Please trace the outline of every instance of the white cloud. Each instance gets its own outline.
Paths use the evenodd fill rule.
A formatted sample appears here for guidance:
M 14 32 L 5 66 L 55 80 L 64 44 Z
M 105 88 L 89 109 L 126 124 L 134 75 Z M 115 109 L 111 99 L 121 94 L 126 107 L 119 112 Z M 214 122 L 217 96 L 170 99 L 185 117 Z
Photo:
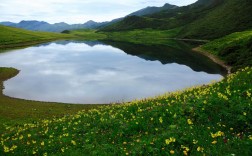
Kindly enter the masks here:
M 52 23 L 60 22 L 75 23 L 83 23 L 88 20 L 102 21 L 106 21 L 125 16 L 130 13 L 148 6 L 161 6 L 167 3 L 178 5 L 187 5 L 192 3 L 197 0 L 143 0 L 139 1 L 133 0 L 112 0 L 108 1 L 102 0 L 44 0 L 5 0 L 5 2 L 1 2 L 0 7 L 0 15 L 1 13 L 0 21 L 9 21 L 18 22 L 21 20 L 40 20 L 46 21 Z

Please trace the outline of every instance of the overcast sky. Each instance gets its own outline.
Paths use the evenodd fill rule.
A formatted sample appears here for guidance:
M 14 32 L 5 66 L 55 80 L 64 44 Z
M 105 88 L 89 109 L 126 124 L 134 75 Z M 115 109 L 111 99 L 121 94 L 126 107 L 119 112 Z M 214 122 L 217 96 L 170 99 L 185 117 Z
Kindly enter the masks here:
M 83 23 L 89 20 L 93 20 L 98 22 L 107 21 L 117 18 L 122 17 L 128 14 L 148 6 L 162 6 L 166 3 L 182 6 L 190 4 L 195 2 L 198 0 L 0 0 L 0 21 L 5 21 L 18 22 L 22 20 L 33 20 L 46 21 L 50 23 L 63 22 L 72 23 Z

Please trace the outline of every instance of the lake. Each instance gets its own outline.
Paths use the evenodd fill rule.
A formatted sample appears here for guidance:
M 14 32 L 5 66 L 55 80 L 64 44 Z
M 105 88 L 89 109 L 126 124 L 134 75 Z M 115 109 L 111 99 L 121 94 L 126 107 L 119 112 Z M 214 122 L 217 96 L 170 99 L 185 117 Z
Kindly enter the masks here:
M 170 46 L 155 45 L 149 46 L 125 43 L 104 41 L 105 42 L 58 41 L 16 50 L 12 50 L 4 53 L 0 53 L 0 67 L 13 67 L 21 71 L 16 77 L 5 82 L 3 93 L 8 96 L 18 98 L 41 101 L 70 103 L 93 104 L 100 104 L 116 102 L 126 102 L 131 100 L 157 96 L 167 92 L 179 90 L 197 85 L 207 84 L 213 81 L 220 81 L 226 73 L 224 69 L 206 57 L 191 51 L 189 46 L 183 43 L 177 43 Z

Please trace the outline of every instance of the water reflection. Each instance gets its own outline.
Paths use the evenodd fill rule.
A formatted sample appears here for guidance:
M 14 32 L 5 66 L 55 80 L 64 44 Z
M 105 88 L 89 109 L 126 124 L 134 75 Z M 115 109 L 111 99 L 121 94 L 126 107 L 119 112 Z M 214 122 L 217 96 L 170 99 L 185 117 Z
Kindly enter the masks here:
M 75 103 L 104 103 L 128 101 L 138 98 L 143 98 L 158 95 L 168 91 L 172 91 L 195 85 L 208 83 L 213 80 L 221 80 L 222 69 L 216 65 L 212 67 L 212 63 L 200 63 L 198 56 L 190 55 L 188 51 L 185 56 L 176 49 L 163 46 L 154 46 L 154 47 L 135 45 L 131 45 L 124 43 L 90 42 L 88 43 L 68 41 L 60 41 L 23 49 L 11 51 L 7 53 L 0 54 L 0 66 L 9 66 L 21 70 L 19 75 L 4 83 L 5 87 L 4 94 L 14 97 L 34 100 Z

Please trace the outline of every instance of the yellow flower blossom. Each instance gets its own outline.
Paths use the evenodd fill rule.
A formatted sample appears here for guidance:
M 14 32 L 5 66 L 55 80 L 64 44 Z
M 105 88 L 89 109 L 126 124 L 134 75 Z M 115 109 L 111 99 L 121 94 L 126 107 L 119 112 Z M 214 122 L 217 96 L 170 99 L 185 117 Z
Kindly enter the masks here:
M 6 153 L 10 152 L 9 148 L 6 146 L 4 146 L 4 152 Z
M 170 154 L 174 155 L 173 154 L 176 152 L 174 150 L 170 150 Z
M 251 94 L 248 90 L 247 92 L 247 96 L 250 97 L 251 97 Z
M 203 152 L 204 150 L 205 149 L 199 146 L 197 149 L 198 152 Z
M 176 138 L 170 137 L 170 138 L 165 140 L 165 142 L 167 145 L 173 142 L 176 142 Z
M 44 146 L 45 144 L 43 140 L 41 143 L 41 146 Z
M 252 140 L 252 135 L 249 135 L 249 139 Z
M 73 140 L 71 140 L 71 143 L 74 145 L 76 145 L 76 142 Z
M 224 136 L 224 132 L 219 131 L 215 133 L 211 133 L 211 137 L 214 138 L 221 137 L 219 136 Z
M 217 142 L 215 139 L 212 143 L 212 144 L 216 144 Z
M 163 121 L 162 117 L 159 118 L 159 119 L 159 120 L 162 125 Z
M 187 119 L 187 123 L 190 125 L 192 125 L 194 123 L 190 120 L 192 119 Z
M 181 145 L 181 148 L 185 150 L 184 151 L 188 152 L 190 150 L 189 147 L 187 147 L 183 145 Z

